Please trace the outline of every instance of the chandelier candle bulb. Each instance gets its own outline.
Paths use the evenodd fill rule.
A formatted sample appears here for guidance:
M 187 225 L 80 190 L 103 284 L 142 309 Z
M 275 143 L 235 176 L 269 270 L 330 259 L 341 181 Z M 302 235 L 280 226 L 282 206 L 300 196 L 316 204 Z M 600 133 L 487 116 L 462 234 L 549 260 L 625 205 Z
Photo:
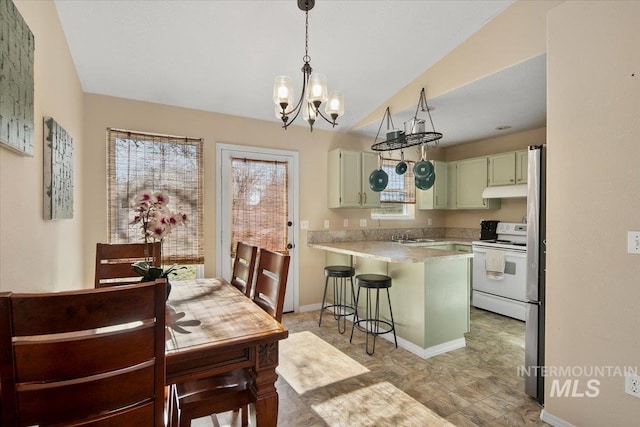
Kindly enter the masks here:
M 273 98 L 275 104 L 284 110 L 292 103 L 293 99 L 293 86 L 290 77 L 286 76 L 279 76 L 275 78 Z
M 309 83 L 310 87 L 310 90 L 308 94 L 308 101 L 316 105 L 320 105 L 321 102 L 325 102 L 327 99 L 327 87 L 326 78 L 323 74 L 313 73 L 310 77 Z
M 340 116 L 344 114 L 344 97 L 341 91 L 334 90 L 330 92 L 328 101 L 325 107 L 325 113 L 331 116 L 334 121 Z

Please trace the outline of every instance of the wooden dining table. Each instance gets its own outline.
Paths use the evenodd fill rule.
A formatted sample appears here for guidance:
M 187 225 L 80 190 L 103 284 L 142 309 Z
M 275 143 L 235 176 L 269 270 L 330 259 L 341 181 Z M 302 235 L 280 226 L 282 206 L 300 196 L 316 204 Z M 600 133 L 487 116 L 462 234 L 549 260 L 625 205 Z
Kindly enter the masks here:
M 273 427 L 277 426 L 278 404 L 278 395 L 275 383 L 277 376 L 275 370 L 278 364 L 278 341 L 288 337 L 288 330 L 223 278 L 210 278 L 171 282 L 172 288 L 166 307 L 167 340 L 166 345 L 166 385 L 179 383 L 243 368 L 251 369 L 253 381 L 250 387 L 253 402 L 255 406 L 256 422 L 259 427 Z

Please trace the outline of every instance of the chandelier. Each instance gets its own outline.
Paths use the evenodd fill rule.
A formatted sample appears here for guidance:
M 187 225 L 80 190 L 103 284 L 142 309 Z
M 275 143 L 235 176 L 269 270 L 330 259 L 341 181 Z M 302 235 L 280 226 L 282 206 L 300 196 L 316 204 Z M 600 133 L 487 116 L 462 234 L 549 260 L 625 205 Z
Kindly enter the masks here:
M 296 104 L 292 107 L 294 99 L 294 93 L 291 78 L 287 76 L 276 76 L 273 91 L 273 100 L 276 106 L 275 110 L 276 116 L 282 120 L 285 130 L 295 121 L 301 111 L 304 119 L 309 123 L 311 132 L 316 118 L 320 117 L 335 127 L 337 118 L 344 114 L 344 98 L 342 92 L 335 90 L 328 94 L 326 78 L 323 74 L 313 73 L 308 52 L 308 12 L 315 6 L 315 0 L 298 0 L 298 7 L 305 12 L 305 54 L 303 58 L 304 63 L 301 70 L 303 74 L 303 84 L 301 94 Z M 324 114 L 320 111 L 321 104 L 325 102 Z

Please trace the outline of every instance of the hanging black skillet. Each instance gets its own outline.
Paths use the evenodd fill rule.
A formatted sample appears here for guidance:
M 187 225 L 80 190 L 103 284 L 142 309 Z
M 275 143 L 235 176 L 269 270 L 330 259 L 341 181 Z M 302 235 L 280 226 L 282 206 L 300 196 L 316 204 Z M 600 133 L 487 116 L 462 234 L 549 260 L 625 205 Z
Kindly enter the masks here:
M 375 170 L 370 174 L 369 179 L 369 184 L 372 191 L 379 192 L 383 191 L 386 187 L 388 183 L 388 174 L 382 169 L 381 160 L 382 156 L 379 154 L 379 168 Z
M 416 178 L 425 179 L 431 174 L 432 174 L 434 169 L 433 164 L 429 161 L 425 160 L 425 150 L 424 143 L 421 147 L 421 160 L 417 162 L 414 166 L 414 174 Z

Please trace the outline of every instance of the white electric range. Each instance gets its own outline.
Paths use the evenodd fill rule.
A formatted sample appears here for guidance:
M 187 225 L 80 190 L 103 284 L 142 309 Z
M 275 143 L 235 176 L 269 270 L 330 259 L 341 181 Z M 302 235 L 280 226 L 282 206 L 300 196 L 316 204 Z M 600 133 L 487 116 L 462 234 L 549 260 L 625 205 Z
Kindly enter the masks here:
M 496 230 L 497 239 L 472 241 L 473 255 L 473 282 L 472 305 L 476 307 L 524 321 L 526 317 L 527 301 L 526 297 L 527 263 L 527 224 L 498 222 Z

